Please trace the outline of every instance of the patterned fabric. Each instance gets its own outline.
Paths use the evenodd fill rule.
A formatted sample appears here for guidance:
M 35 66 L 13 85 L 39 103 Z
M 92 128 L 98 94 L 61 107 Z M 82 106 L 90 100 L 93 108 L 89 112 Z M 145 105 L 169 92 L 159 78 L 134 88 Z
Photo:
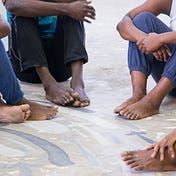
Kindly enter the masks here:
M 57 16 L 45 16 L 43 17 L 38 17 L 39 31 L 40 29 L 41 37 L 44 38 L 52 38 L 54 35 L 56 29 L 57 23 Z
M 57 16 L 44 16 L 42 17 L 38 17 L 39 30 L 42 38 L 50 38 L 54 37 L 54 35 L 57 25 L 57 18 L 58 20 Z M 7 19 L 10 25 L 11 21 L 10 16 L 11 16 L 10 12 L 7 11 Z

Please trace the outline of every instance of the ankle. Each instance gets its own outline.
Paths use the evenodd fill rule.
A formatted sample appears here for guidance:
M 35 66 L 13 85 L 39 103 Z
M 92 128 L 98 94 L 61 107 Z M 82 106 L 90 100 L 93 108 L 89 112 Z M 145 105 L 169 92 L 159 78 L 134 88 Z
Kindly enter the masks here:
M 82 78 L 72 78 L 70 82 L 71 87 L 80 87 L 84 88 L 84 82 Z
M 139 100 L 145 96 L 147 94 L 143 92 L 139 93 L 140 92 L 136 93 L 133 93 L 132 97 L 137 100 Z

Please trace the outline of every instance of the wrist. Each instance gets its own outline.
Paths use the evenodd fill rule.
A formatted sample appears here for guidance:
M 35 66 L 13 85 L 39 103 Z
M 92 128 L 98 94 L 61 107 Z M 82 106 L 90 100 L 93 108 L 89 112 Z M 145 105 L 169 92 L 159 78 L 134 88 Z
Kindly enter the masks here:
M 148 34 L 145 33 L 140 31 L 137 35 L 134 36 L 136 41 L 137 42 L 142 40 L 146 37 L 147 37 Z
M 61 12 L 61 15 L 68 16 L 69 12 L 69 10 L 70 6 L 69 8 L 70 4 L 68 3 L 59 3 L 58 6 L 58 11 Z
M 164 34 L 163 32 L 163 34 L 159 34 L 159 37 L 158 38 L 163 45 L 166 44 L 167 44 L 166 38 Z

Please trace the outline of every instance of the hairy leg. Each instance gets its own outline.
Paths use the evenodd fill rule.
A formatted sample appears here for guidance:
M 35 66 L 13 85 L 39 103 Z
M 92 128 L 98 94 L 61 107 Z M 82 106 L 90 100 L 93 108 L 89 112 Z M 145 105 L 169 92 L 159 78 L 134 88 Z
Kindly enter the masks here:
M 139 71 L 132 71 L 131 74 L 132 90 L 133 88 L 132 96 L 124 102 L 119 106 L 116 107 L 114 111 L 114 113 L 118 113 L 129 105 L 133 104 L 137 102 L 143 98 L 146 94 L 146 85 L 147 79 L 146 75 Z
M 122 110 L 120 111 L 120 115 L 128 119 L 135 120 L 141 119 L 153 115 L 157 113 L 159 113 L 159 108 L 161 103 L 163 99 L 174 86 L 173 86 L 172 82 L 165 77 L 162 77 L 156 86 L 145 96 L 139 101 L 133 104 L 128 106 Z
M 124 161 L 126 165 L 135 170 L 140 171 L 140 170 L 147 171 L 172 171 L 176 170 L 176 158 L 172 159 L 168 156 L 168 152 L 169 151 L 165 150 L 165 156 L 164 160 L 161 161 L 160 158 L 159 153 L 156 158 L 152 158 L 151 156 L 153 152 L 152 148 L 151 150 L 147 150 L 129 151 L 123 152 L 121 155 L 122 160 Z
M 71 83 L 71 88 L 76 92 L 77 92 L 79 96 L 76 98 L 72 104 L 75 107 L 84 107 L 89 105 L 90 103 L 90 101 L 88 97 L 85 92 L 84 88 L 83 73 L 83 63 L 80 59 L 79 61 L 76 61 L 71 63 L 72 71 L 72 77 L 71 81 L 70 85 Z
M 30 101 L 25 98 L 23 98 L 18 104 L 20 105 L 25 104 L 29 104 L 31 111 L 30 117 L 27 118 L 27 120 L 48 120 L 50 119 L 57 114 L 58 110 L 58 108 L 56 107 L 51 106 L 47 106 L 36 103 Z
M 50 73 L 48 69 L 49 68 L 43 67 L 40 67 L 36 68 L 38 74 L 42 82 L 44 89 L 46 93 L 46 99 L 47 99 L 52 102 L 59 105 L 66 105 L 72 102 L 73 102 L 74 98 L 79 96 L 78 95 L 77 93 L 76 93 L 71 89 L 63 87 L 63 86 L 56 81 Z
M 9 123 L 18 123 L 23 122 L 29 118 L 30 116 L 31 111 L 30 110 L 30 106 L 28 104 L 18 105 L 10 106 L 6 104 L 1 104 L 0 107 L 0 122 Z

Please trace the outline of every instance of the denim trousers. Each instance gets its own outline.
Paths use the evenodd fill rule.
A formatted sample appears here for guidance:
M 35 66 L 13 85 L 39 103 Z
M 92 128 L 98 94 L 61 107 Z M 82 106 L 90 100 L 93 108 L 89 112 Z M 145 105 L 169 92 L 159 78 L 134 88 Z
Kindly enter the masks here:
M 9 59 L 9 58 L 6 52 L 3 44 L 1 40 L 0 41 L 0 93 L 2 94 L 2 98 L 6 101 L 6 103 L 10 105 L 14 105 L 18 103 L 23 97 L 23 95 L 24 95 L 22 91 L 19 83 L 16 77 L 10 62 Z

